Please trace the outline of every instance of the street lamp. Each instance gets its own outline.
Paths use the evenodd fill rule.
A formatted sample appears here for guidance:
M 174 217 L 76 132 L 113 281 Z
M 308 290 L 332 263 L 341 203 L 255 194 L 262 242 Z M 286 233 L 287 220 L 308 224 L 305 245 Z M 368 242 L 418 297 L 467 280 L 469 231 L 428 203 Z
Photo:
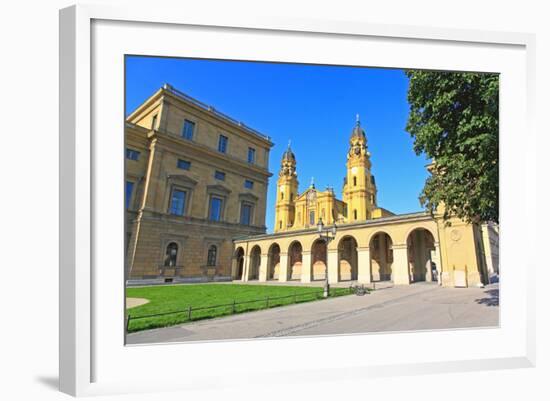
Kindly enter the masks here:
M 327 251 L 328 253 L 328 246 L 331 241 L 335 239 L 337 230 L 337 227 L 335 221 L 332 226 L 325 228 L 322 219 L 320 218 L 317 225 L 317 229 L 319 236 L 326 244 Z M 329 292 L 330 286 L 329 288 L 328 265 L 328 256 L 325 265 L 325 281 L 323 297 L 326 298 L 329 296 Z

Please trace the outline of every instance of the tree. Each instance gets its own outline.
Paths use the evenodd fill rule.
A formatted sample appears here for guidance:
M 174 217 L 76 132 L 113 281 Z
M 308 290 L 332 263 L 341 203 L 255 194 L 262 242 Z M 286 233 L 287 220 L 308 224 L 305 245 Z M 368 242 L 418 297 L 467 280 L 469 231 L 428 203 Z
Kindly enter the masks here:
M 421 205 L 433 213 L 442 202 L 445 206 L 444 219 L 456 216 L 469 222 L 492 221 L 498 223 L 499 217 L 498 113 L 499 93 L 499 74 L 481 73 L 465 73 L 407 70 L 406 74 L 409 79 L 408 98 L 410 109 L 406 129 L 414 139 L 414 149 L 417 155 L 424 153 L 433 160 L 430 170 L 432 174 L 427 180 L 420 196 Z

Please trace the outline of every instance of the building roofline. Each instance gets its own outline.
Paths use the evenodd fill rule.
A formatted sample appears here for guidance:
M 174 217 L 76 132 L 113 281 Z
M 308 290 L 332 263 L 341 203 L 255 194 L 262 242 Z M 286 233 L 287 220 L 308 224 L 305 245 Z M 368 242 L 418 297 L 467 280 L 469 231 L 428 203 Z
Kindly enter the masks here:
M 266 135 L 255 129 L 243 123 L 216 109 L 212 106 L 198 100 L 175 88 L 171 84 L 165 83 L 162 88 L 166 92 L 185 102 L 190 103 L 212 114 L 225 122 L 235 126 L 240 129 L 261 139 L 268 142 L 273 146 L 273 143 L 270 136 Z
M 271 141 L 271 137 L 233 118 L 226 114 L 219 111 L 212 106 L 200 101 L 173 87 L 172 85 L 165 83 L 163 86 L 144 101 L 126 117 L 126 121 L 128 122 L 147 105 L 154 101 L 163 94 L 168 94 L 183 102 L 194 106 L 204 111 L 209 113 L 220 120 L 237 128 L 253 136 L 262 141 L 267 142 L 271 148 L 275 144 Z

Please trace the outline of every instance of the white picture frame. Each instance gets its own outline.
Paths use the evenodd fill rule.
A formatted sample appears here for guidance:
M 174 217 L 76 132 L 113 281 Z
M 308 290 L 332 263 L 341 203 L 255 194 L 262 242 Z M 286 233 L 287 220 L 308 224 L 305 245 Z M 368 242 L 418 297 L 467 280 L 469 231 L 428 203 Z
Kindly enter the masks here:
M 234 378 L 246 373 L 251 380 L 261 383 L 267 372 L 270 380 L 294 380 L 297 371 L 302 382 L 354 377 L 357 381 L 378 376 L 475 370 L 535 366 L 534 278 L 527 279 L 527 271 L 534 275 L 535 253 L 529 252 L 523 257 L 511 246 L 523 230 L 534 232 L 536 209 L 528 203 L 528 194 L 535 194 L 534 71 L 534 36 L 529 34 L 370 24 L 362 21 L 334 21 L 236 15 L 221 17 L 213 15 L 188 15 L 179 10 L 134 7 L 117 8 L 101 5 L 78 5 L 60 11 L 60 390 L 74 396 L 132 392 L 200 389 L 215 384 L 222 387 L 236 386 Z M 500 328 L 377 334 L 377 341 L 389 341 L 394 353 L 379 356 L 373 348 L 368 360 L 339 358 L 332 356 L 321 358 L 314 354 L 315 346 L 337 351 L 344 341 L 354 347 L 370 344 L 374 335 L 327 336 L 308 339 L 304 338 L 160 345 L 125 347 L 123 336 L 124 296 L 122 254 L 123 228 L 106 231 L 107 223 L 119 227 L 122 217 L 122 184 L 116 189 L 123 167 L 122 147 L 123 103 L 117 103 L 123 95 L 123 73 L 120 56 L 129 53 L 199 57 L 225 58 L 277 61 L 312 61 L 365 65 L 364 56 L 350 52 L 363 46 L 381 57 L 367 65 L 449 69 L 450 57 L 456 57 L 454 68 L 467 70 L 481 66 L 502 74 L 501 91 L 501 247 L 501 323 Z M 193 361 L 193 369 L 185 368 L 185 381 L 166 373 L 184 351 L 186 359 Z M 420 353 L 406 346 L 405 340 L 411 339 L 420 344 L 457 344 L 434 353 Z M 232 360 L 231 370 L 225 360 L 220 360 L 217 373 L 205 375 L 208 360 L 217 355 Z M 306 361 L 287 366 L 280 357 L 301 351 Z M 408 51 L 427 51 L 425 58 L 403 66 L 403 56 L 418 57 Z M 313 46 L 279 48 L 276 43 L 286 40 Z M 230 36 L 233 46 L 215 47 L 221 35 Z M 513 146 L 510 134 L 522 131 L 522 146 Z M 115 260 L 112 274 L 105 274 L 104 260 Z M 331 54 L 311 53 L 319 50 L 320 44 L 334 50 Z M 168 368 L 160 372 L 150 368 L 160 361 Z M 189 44 L 177 40 L 179 34 L 193 39 Z M 437 50 L 437 59 L 429 57 L 429 47 Z M 135 370 L 136 361 L 143 361 L 142 370 Z M 115 110 L 107 116 L 104 112 L 106 105 Z M 264 45 L 256 45 L 260 36 Z M 508 181 L 518 183 L 515 188 Z

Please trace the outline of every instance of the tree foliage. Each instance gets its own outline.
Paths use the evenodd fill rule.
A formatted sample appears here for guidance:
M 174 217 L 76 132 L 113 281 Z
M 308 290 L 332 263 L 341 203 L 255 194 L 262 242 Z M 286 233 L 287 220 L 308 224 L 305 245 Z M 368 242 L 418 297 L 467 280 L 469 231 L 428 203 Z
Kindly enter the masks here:
M 409 79 L 408 98 L 410 109 L 406 129 L 414 139 L 414 149 L 417 155 L 424 153 L 435 161 L 430 168 L 432 174 L 427 180 L 420 196 L 420 203 L 432 212 L 443 202 L 445 206 L 445 220 L 453 215 L 464 219 L 469 222 L 488 221 L 498 222 L 499 201 L 498 194 L 499 167 L 498 162 L 498 128 L 499 78 L 498 74 L 481 73 L 466 73 L 406 70 Z

